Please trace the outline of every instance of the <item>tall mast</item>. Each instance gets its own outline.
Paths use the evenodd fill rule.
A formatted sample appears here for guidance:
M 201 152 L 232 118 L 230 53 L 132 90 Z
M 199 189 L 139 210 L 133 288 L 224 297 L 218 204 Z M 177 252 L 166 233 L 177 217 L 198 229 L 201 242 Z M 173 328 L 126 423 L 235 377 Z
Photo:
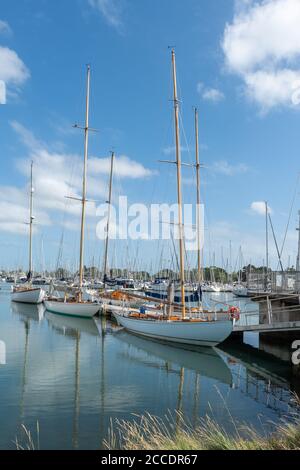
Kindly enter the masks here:
M 174 102 L 175 129 L 176 151 L 177 179 L 178 205 L 178 215 L 179 237 L 180 259 L 180 282 L 181 286 L 182 308 L 182 316 L 184 319 L 186 315 L 185 298 L 185 275 L 184 271 L 185 267 L 184 262 L 184 238 L 183 231 L 182 202 L 181 179 L 181 150 L 180 146 L 179 125 L 179 104 L 177 92 L 176 62 L 175 57 L 175 52 L 172 48 L 172 58 L 173 80 Z
M 86 190 L 87 170 L 88 148 L 89 126 L 89 110 L 90 88 L 90 64 L 87 67 L 87 82 L 86 105 L 86 119 L 84 131 L 85 135 L 84 152 L 83 180 L 82 201 L 81 227 L 80 248 L 79 278 L 79 286 L 81 290 L 83 283 L 83 270 L 84 248 L 84 236 L 85 232 L 84 230 L 85 220 L 86 198 Z M 80 293 L 80 300 L 81 298 L 81 291 Z
M 298 248 L 296 266 L 296 292 L 299 293 L 300 291 L 300 211 L 298 212 L 299 218 L 299 225 L 297 229 L 298 233 Z M 289 262 L 289 267 L 290 265 L 290 260 Z
M 198 280 L 199 286 L 202 282 L 201 257 L 201 243 L 200 226 L 201 222 L 200 217 L 201 216 L 200 209 L 201 200 L 200 185 L 200 174 L 199 151 L 199 136 L 198 115 L 198 111 L 195 107 L 195 131 L 196 153 L 196 165 L 197 187 L 197 232 L 198 264 Z
M 104 269 L 104 283 L 105 283 L 107 275 L 108 254 L 109 233 L 110 221 L 111 208 L 112 196 L 112 185 L 113 179 L 114 159 L 115 155 L 113 151 L 111 154 L 111 167 L 110 172 L 109 191 L 108 208 L 108 215 L 107 224 L 106 237 L 105 248 Z
M 268 229 L 269 231 L 268 224 L 268 213 L 269 215 L 268 206 L 268 202 L 265 202 L 266 220 L 266 281 L 265 279 L 266 289 L 267 289 L 268 282 L 269 264 L 269 236 Z
M 32 244 L 33 224 L 34 219 L 33 214 L 33 191 L 34 193 L 33 184 L 33 162 L 31 162 L 31 167 L 30 188 L 30 204 L 29 225 L 29 270 L 28 275 L 29 281 L 31 281 L 32 275 Z

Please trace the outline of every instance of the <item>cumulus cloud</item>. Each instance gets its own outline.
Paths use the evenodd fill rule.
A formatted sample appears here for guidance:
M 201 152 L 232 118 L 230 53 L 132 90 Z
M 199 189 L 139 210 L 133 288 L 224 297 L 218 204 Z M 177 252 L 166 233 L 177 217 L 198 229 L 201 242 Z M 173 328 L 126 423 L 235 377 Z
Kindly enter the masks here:
M 266 215 L 266 203 L 263 201 L 256 201 L 258 202 L 253 202 L 251 205 L 251 211 L 254 213 L 261 215 Z M 268 211 L 271 215 L 273 213 L 272 209 L 268 205 Z
M 128 178 L 133 179 L 149 177 L 153 175 L 152 171 L 146 168 L 140 163 L 133 160 L 126 156 L 122 155 L 123 156 L 116 157 L 115 164 L 115 173 L 118 177 L 123 178 Z M 110 174 L 111 160 L 110 158 L 91 158 L 89 161 L 89 169 L 91 173 L 96 174 Z
M 23 62 L 19 57 L 16 52 L 6 47 L 0 46 L 0 80 L 3 80 L 8 86 L 9 84 L 16 85 L 20 85 L 24 83 L 28 79 L 30 75 L 29 71 Z
M 300 31 L 299 27 L 300 17 L 300 0 L 263 0 L 259 1 L 245 0 L 236 3 L 236 10 L 232 23 L 226 25 L 222 43 L 226 65 L 229 71 L 238 75 L 242 78 L 245 86 L 245 94 L 259 105 L 265 112 L 276 106 L 294 106 L 300 104 L 294 98 L 300 87 Z
M 6 86 L 4 81 L 2 80 L 0 80 L 0 104 L 6 104 Z
M 221 101 L 225 99 L 225 96 L 223 92 L 218 89 L 214 88 L 210 88 L 206 87 L 203 83 L 199 82 L 197 86 L 197 90 L 198 92 L 204 100 L 209 101 L 216 103 Z
M 31 160 L 34 162 L 34 186 L 35 190 L 34 205 L 37 226 L 47 226 L 52 224 L 55 215 L 55 224 L 61 223 L 69 229 L 75 226 L 74 221 L 78 219 L 81 212 L 81 206 L 78 200 L 66 199 L 70 197 L 80 198 L 82 191 L 82 156 L 69 153 L 60 153 L 52 150 L 44 143 L 39 140 L 28 129 L 18 122 L 14 121 L 10 124 L 26 148 L 26 157 L 17 160 L 16 167 L 19 173 L 29 181 Z M 19 188 L 12 186 L 0 186 L 0 230 L 18 233 L 27 233 L 25 223 L 28 219 L 29 186 Z M 110 171 L 110 158 L 102 158 L 90 157 L 88 168 L 88 198 L 93 197 L 100 201 L 105 202 L 107 195 L 107 176 Z M 139 163 L 127 157 L 116 157 L 116 172 L 120 178 L 142 178 L 151 176 L 152 172 Z M 86 211 L 88 217 L 95 218 L 97 202 L 92 201 L 87 204 Z M 67 215 L 70 219 L 61 221 L 56 215 L 60 213 Z

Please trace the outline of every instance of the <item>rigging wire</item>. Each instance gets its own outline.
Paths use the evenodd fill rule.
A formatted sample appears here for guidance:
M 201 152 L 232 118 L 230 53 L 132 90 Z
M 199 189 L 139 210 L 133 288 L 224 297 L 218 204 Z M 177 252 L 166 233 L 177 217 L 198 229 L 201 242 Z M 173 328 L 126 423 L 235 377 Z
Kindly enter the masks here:
M 292 200 L 291 206 L 290 210 L 287 224 L 286 228 L 283 242 L 280 253 L 280 259 L 282 259 L 282 257 L 286 241 L 289 228 L 292 215 L 296 199 L 297 194 L 298 192 L 298 188 L 300 180 L 300 173 L 298 173 L 298 176 L 296 181 L 296 185 L 294 193 Z M 278 270 L 279 262 L 278 264 L 277 268 Z

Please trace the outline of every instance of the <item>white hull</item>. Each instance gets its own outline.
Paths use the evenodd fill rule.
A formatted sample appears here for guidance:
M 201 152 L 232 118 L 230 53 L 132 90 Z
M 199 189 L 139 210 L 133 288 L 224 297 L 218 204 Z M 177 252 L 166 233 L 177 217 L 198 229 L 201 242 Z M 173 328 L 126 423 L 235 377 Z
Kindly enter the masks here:
M 44 303 L 47 311 L 58 314 L 71 316 L 74 317 L 87 318 L 91 318 L 98 313 L 100 306 L 96 304 L 92 303 L 80 303 L 72 302 L 50 301 L 46 300 Z
M 131 332 L 147 337 L 171 342 L 201 346 L 215 346 L 228 338 L 232 331 L 233 325 L 231 320 L 208 322 L 181 322 L 146 320 L 141 320 L 127 317 L 113 312 L 114 316 L 119 324 Z
M 40 288 L 36 288 L 38 289 L 30 289 L 26 290 L 26 289 L 18 291 L 18 290 L 12 292 L 11 296 L 11 300 L 14 302 L 33 304 L 38 304 L 42 303 L 45 295 L 45 291 Z
M 221 291 L 221 287 L 217 286 L 204 286 L 206 287 L 202 288 L 203 292 L 218 293 L 222 292 Z

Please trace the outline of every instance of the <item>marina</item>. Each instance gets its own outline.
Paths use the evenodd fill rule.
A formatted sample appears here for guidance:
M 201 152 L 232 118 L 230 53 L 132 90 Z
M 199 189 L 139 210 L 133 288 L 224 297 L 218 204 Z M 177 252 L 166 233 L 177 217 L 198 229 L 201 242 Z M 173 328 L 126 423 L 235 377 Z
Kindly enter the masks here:
M 148 464 L 158 464 L 156 451 L 167 451 L 163 456 L 185 465 L 196 465 L 201 450 L 300 450 L 300 198 L 299 147 L 300 73 L 300 0 L 167 1 L 82 0 L 67 8 L 65 2 L 4 0 L 0 18 L 0 233 L 0 450 L 69 451 L 79 457 L 108 455 L 100 464 L 121 463 L 132 468 L 145 461 L 112 456 L 114 451 L 150 451 Z

